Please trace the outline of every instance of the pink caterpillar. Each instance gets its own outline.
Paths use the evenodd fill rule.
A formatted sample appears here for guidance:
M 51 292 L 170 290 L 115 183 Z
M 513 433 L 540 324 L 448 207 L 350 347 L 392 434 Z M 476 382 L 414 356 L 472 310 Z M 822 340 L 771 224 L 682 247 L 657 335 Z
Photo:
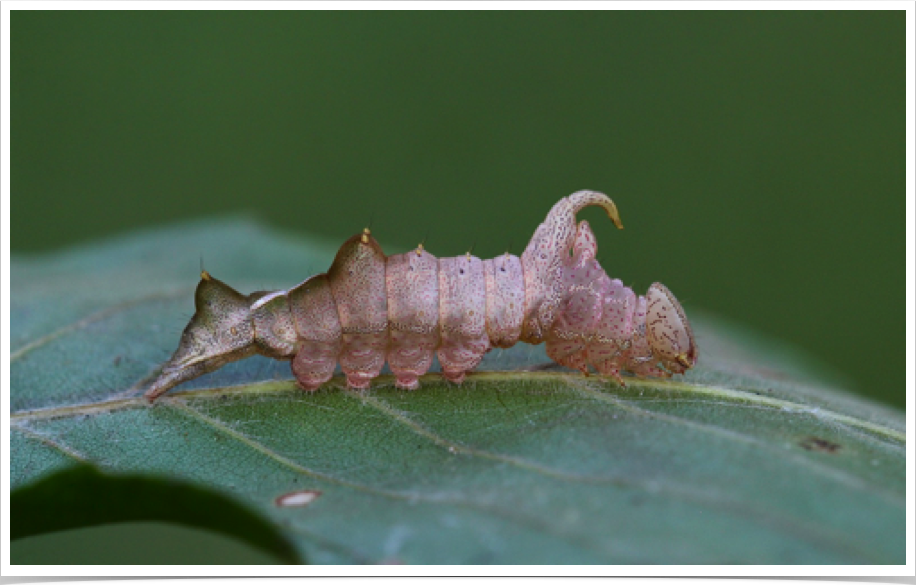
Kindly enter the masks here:
M 589 205 L 601 206 L 618 228 L 623 229 L 615 204 L 604 194 L 593 191 L 579 191 L 559 201 L 537 229 L 521 257 L 508 254 L 484 261 L 470 255 L 437 259 L 420 246 L 411 252 L 387 257 L 368 229 L 344 242 L 327 274 L 314 275 L 288 291 L 258 292 L 245 296 L 203 271 L 195 295 L 196 312 L 181 336 L 179 347 L 145 395 L 151 401 L 178 384 L 254 354 L 292 361 L 292 370 L 301 389 L 314 390 L 331 378 L 338 360 L 351 388 L 367 389 L 387 361 L 399 388 L 415 389 L 437 353 L 445 379 L 459 384 L 492 347 L 509 348 L 519 341 L 531 344 L 546 342 L 548 356 L 560 364 L 587 373 L 590 366 L 623 384 L 619 371 L 626 370 L 640 376 L 669 377 L 695 366 L 698 351 L 690 326 L 679 303 L 663 284 L 654 283 L 643 298 L 607 275 L 595 259 L 597 245 L 587 221 L 576 222 L 576 212 Z

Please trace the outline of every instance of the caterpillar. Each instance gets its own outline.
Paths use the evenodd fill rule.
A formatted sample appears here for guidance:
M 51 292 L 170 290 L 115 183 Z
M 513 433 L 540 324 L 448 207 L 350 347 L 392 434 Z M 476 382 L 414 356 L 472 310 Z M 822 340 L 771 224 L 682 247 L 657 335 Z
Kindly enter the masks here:
M 547 356 L 561 365 L 589 374 L 590 367 L 624 385 L 621 370 L 640 376 L 663 377 L 681 374 L 695 365 L 699 353 L 691 328 L 679 302 L 662 283 L 653 283 L 644 296 L 638 296 L 618 279 L 611 279 L 596 260 L 597 242 L 587 221 L 576 222 L 576 214 L 587 206 L 601 206 L 618 229 L 624 229 L 616 206 L 606 194 L 583 189 L 558 201 L 537 229 L 520 258 L 507 253 L 486 261 L 470 255 L 437 259 L 421 245 L 408 252 L 387 257 L 367 228 L 342 244 L 328 272 L 312 276 L 291 289 L 243 295 L 203 270 L 195 294 L 195 312 L 181 336 L 178 348 L 144 395 L 151 402 L 178 384 L 255 354 L 291 361 L 292 371 L 300 388 L 313 392 L 332 377 L 338 361 L 350 388 L 365 390 L 387 362 L 399 388 L 415 390 L 437 355 L 445 379 L 459 384 L 492 347 L 507 348 L 519 343 L 546 344 Z

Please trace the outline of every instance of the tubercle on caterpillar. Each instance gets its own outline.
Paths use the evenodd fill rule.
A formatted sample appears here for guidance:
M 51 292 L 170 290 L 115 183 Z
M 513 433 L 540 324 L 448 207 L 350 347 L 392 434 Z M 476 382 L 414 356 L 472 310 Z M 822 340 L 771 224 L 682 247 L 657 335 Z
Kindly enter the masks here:
M 616 206 L 605 194 L 584 189 L 558 201 L 538 228 L 520 258 L 508 253 L 486 261 L 470 255 L 437 259 L 420 246 L 408 252 L 387 257 L 368 229 L 351 237 L 341 247 L 328 273 L 315 275 L 289 290 L 241 294 L 203 270 L 195 294 L 196 311 L 182 334 L 178 348 L 144 396 L 151 402 L 177 385 L 255 353 L 289 361 L 299 387 L 312 392 L 330 379 L 339 360 L 350 388 L 367 389 L 387 361 L 400 388 L 416 389 L 437 354 L 444 378 L 459 384 L 492 347 L 509 348 L 519 341 L 531 344 L 546 342 L 547 355 L 559 364 L 588 374 L 590 367 L 624 385 L 620 372 L 626 370 L 639 376 L 664 377 L 683 373 L 696 364 L 698 349 L 689 323 L 677 299 L 660 283 L 651 284 L 645 296 L 638 296 L 618 279 L 610 279 L 596 259 L 597 243 L 587 221 L 576 222 L 576 214 L 587 206 L 601 206 L 618 229 L 623 228 Z

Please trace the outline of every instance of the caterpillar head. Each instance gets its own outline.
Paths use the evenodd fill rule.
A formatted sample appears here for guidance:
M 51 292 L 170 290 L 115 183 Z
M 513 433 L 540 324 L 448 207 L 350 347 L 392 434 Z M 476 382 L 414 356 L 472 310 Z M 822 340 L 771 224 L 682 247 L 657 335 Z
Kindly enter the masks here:
M 680 304 L 671 292 L 662 283 L 653 283 L 646 294 L 647 311 L 646 318 L 646 337 L 652 352 L 670 372 L 681 374 L 695 365 L 698 355 L 697 346 L 689 323 Z
M 250 309 L 252 298 L 264 293 L 254 293 L 246 297 L 204 271 L 195 293 L 196 312 L 182 333 L 178 348 L 144 396 L 151 401 L 178 384 L 215 370 L 228 363 L 256 354 L 255 331 Z

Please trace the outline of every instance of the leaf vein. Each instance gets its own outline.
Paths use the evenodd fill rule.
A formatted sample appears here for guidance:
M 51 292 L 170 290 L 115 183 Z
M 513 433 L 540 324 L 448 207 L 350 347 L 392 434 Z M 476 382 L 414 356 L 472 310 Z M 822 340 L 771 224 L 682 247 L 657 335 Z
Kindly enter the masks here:
M 90 462 L 89 458 L 63 443 L 58 440 L 18 424 L 10 424 L 11 430 L 17 431 L 31 439 L 39 442 L 79 462 L 84 463 Z
M 94 312 L 72 323 L 62 326 L 51 332 L 24 344 L 9 354 L 11 363 L 21 358 L 25 355 L 65 335 L 83 328 L 91 324 L 102 320 L 140 305 L 150 302 L 173 299 L 187 294 L 187 288 L 181 288 L 173 291 L 161 292 L 129 300 Z
M 745 434 L 672 415 L 647 410 L 634 405 L 629 401 L 613 397 L 585 384 L 578 384 L 570 380 L 570 386 L 581 393 L 601 401 L 609 403 L 639 415 L 689 427 L 705 432 L 718 435 L 730 440 L 740 441 L 762 449 L 775 452 L 793 463 L 815 470 L 821 475 L 851 488 L 876 494 L 895 505 L 905 505 L 905 499 L 899 495 L 867 482 L 858 477 L 847 474 L 806 457 L 775 449 L 765 442 Z

